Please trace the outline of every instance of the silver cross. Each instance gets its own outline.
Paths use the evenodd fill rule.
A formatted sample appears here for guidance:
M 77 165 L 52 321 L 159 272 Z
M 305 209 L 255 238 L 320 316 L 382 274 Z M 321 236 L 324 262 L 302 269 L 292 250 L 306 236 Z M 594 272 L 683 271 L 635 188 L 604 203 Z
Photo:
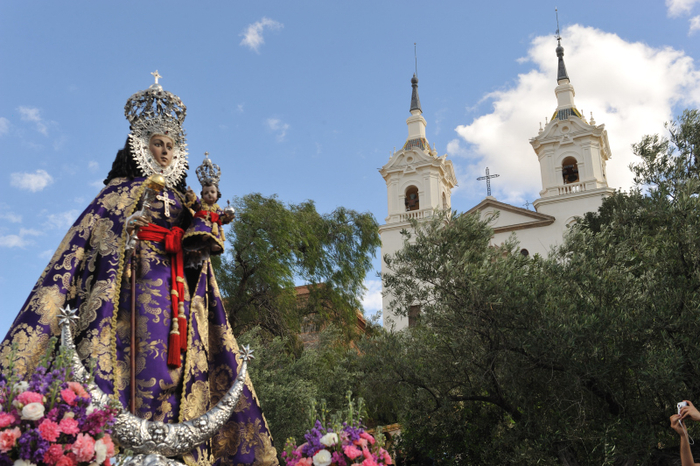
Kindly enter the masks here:
M 155 80 L 155 84 L 158 84 L 158 79 L 163 77 L 158 73 L 157 69 L 156 71 L 151 73 L 154 76 Z
M 175 201 L 168 198 L 166 194 L 164 193 L 164 194 L 155 196 L 157 200 L 163 201 L 164 205 L 164 214 L 166 217 L 170 217 L 170 205 L 175 205 Z

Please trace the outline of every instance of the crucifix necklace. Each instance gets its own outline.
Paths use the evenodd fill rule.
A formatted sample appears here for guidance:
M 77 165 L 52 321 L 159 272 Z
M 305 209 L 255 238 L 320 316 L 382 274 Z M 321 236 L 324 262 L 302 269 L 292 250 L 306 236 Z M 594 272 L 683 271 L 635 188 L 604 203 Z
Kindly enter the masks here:
M 170 217 L 170 205 L 175 205 L 175 201 L 168 198 L 168 196 L 164 193 L 161 195 L 157 195 L 156 198 L 164 203 L 164 213 L 165 217 Z

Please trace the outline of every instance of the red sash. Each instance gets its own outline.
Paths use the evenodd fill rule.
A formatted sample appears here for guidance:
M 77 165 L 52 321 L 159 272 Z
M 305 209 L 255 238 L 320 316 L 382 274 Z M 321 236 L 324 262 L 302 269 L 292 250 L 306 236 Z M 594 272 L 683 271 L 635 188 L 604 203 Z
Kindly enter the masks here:
M 200 210 L 193 216 L 196 218 L 201 218 L 208 219 L 215 223 L 222 227 L 222 223 L 220 217 L 218 213 L 210 211 L 206 211 Z
M 138 230 L 138 239 L 155 242 L 163 242 L 166 252 L 171 255 L 171 282 L 172 324 L 170 335 L 168 353 L 168 364 L 177 367 L 181 366 L 180 350 L 187 350 L 187 322 L 184 307 L 184 281 L 182 239 L 185 231 L 177 226 L 170 229 L 150 223 Z

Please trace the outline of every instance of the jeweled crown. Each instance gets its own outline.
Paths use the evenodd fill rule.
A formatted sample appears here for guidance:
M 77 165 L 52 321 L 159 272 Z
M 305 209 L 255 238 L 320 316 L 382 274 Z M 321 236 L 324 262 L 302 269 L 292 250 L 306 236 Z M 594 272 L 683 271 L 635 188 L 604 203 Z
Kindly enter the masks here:
M 187 170 L 187 148 L 185 132 L 182 126 L 186 115 L 186 107 L 179 97 L 165 90 L 157 82 L 161 77 L 156 70 L 153 74 L 156 82 L 147 89 L 133 94 L 128 100 L 124 108 L 125 115 L 131 126 L 129 142 L 133 156 L 139 168 L 146 177 L 156 173 L 162 175 L 169 186 L 176 186 Z M 149 150 L 150 138 L 157 134 L 169 136 L 175 143 L 173 159 L 169 166 L 164 168 L 153 158 Z
M 186 116 L 186 107 L 180 98 L 173 94 L 164 90 L 157 80 L 161 77 L 156 70 L 153 74 L 156 82 L 147 89 L 133 94 L 128 100 L 124 108 L 126 118 L 132 124 L 137 121 L 143 119 L 163 118 L 164 119 L 175 120 L 181 127 Z
M 219 166 L 212 163 L 208 156 L 208 152 L 205 152 L 205 158 L 202 164 L 196 168 L 196 173 L 199 181 L 202 186 L 213 185 L 218 187 L 221 175 L 221 171 Z

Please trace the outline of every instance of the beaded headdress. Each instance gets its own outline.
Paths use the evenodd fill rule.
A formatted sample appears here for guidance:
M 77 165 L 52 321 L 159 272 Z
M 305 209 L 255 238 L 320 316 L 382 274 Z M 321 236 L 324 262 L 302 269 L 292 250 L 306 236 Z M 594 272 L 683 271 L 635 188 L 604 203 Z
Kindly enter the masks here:
M 149 176 L 155 173 L 162 175 L 165 179 L 167 184 L 172 187 L 176 186 L 187 170 L 187 147 L 185 134 L 182 124 L 186 116 L 186 107 L 180 98 L 165 90 L 158 83 L 160 76 L 157 71 L 153 73 L 156 82 L 147 89 L 133 94 L 128 100 L 124 108 L 125 115 L 131 126 L 131 131 L 129 135 L 129 143 L 134 158 L 138 166 L 145 176 Z M 173 160 L 167 168 L 163 168 L 153 157 L 149 150 L 150 139 L 156 135 L 161 135 L 169 137 L 174 141 Z
M 213 185 L 218 188 L 219 183 L 221 175 L 221 171 L 219 166 L 212 163 L 208 156 L 208 152 L 205 152 L 205 158 L 202 164 L 196 168 L 196 173 L 199 181 L 202 186 Z

